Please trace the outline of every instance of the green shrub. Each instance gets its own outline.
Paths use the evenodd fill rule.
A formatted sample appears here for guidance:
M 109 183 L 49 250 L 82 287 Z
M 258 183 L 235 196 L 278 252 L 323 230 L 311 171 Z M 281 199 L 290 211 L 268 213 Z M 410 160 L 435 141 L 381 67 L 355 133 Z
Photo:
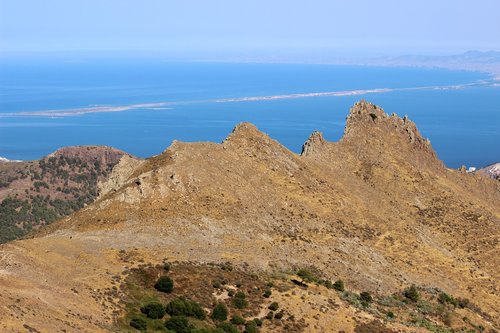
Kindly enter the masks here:
M 448 303 L 449 304 L 454 305 L 452 306 L 456 307 L 459 305 L 457 300 L 455 299 L 451 296 L 444 292 L 441 292 L 438 297 L 438 301 L 442 304 L 444 305 Z
M 247 307 L 248 306 L 248 302 L 246 300 L 246 296 L 243 292 L 239 291 L 235 294 L 235 295 L 233 299 L 233 306 L 239 309 L 242 309 Z
M 246 297 L 245 293 L 241 291 L 239 291 L 233 296 L 236 298 L 238 298 L 245 299 Z
M 248 301 L 245 300 L 247 299 L 238 298 L 234 298 L 233 301 L 233 306 L 238 309 L 243 309 L 247 307 L 248 305 Z
M 273 311 L 276 311 L 279 307 L 278 303 L 276 302 L 274 302 L 270 304 L 268 308 L 269 309 Z
M 334 282 L 336 283 L 333 284 L 333 288 L 336 290 L 343 292 L 345 290 L 345 286 L 343 281 L 340 279 Z
M 201 320 L 205 319 L 206 314 L 201 305 L 194 301 L 189 300 L 184 298 L 178 298 L 169 302 L 166 307 L 166 313 L 172 316 L 177 316 L 182 315 L 197 318 Z
M 147 323 L 145 319 L 137 317 L 138 318 L 133 318 L 130 322 L 130 326 L 138 330 L 142 331 L 146 331 L 147 329 Z
M 280 318 L 281 320 L 284 315 L 283 311 L 281 311 L 277 313 L 274 315 L 274 318 L 279 320 Z
M 326 288 L 331 289 L 333 288 L 333 283 L 329 280 L 320 280 L 317 282 L 321 285 L 324 285 Z
M 263 297 L 268 298 L 271 296 L 272 292 L 270 289 L 266 289 L 264 293 L 263 292 Z
M 171 293 L 173 289 L 173 285 L 174 285 L 173 281 L 170 277 L 166 276 L 161 276 L 157 281 L 154 286 L 154 288 L 161 292 L 167 293 Z
M 252 320 L 253 321 L 249 321 L 245 324 L 245 328 L 244 333 L 258 333 L 258 326 L 256 321 Z
M 214 287 L 212 288 L 218 289 L 222 288 L 222 285 L 220 281 L 214 281 L 212 285 Z
M 168 329 L 173 331 L 177 333 L 190 333 L 192 328 L 189 324 L 188 319 L 184 316 L 174 316 L 170 318 L 165 322 L 165 327 Z
M 376 121 L 374 120 L 378 118 L 378 117 L 375 113 L 371 113 L 369 114 L 373 121 Z
M 298 276 L 303 280 L 307 282 L 314 282 L 318 281 L 318 278 L 314 273 L 307 269 L 300 269 L 297 273 Z
M 420 297 L 420 295 L 415 285 L 412 285 L 403 292 L 405 293 L 403 293 L 406 298 L 414 302 L 418 301 L 418 300 Z
M 231 319 L 230 322 L 235 325 L 244 325 L 246 321 L 245 320 L 244 318 L 238 315 L 234 315 Z
M 373 299 L 370 293 L 366 291 L 360 293 L 360 299 L 363 306 L 368 306 L 373 300 Z
M 272 311 L 268 312 L 268 313 L 265 318 L 270 320 L 274 318 L 274 313 L 275 312 Z
M 162 319 L 165 314 L 165 307 L 160 303 L 156 302 L 152 302 L 148 304 L 141 308 L 141 312 L 145 314 L 148 318 L 155 319 Z
M 221 329 L 226 333 L 240 333 L 240 332 L 233 324 L 226 322 L 222 322 L 217 325 L 217 328 Z
M 390 312 L 387 312 L 387 318 L 392 319 L 396 318 L 395 317 L 395 315 L 392 311 L 388 311 Z
M 211 316 L 212 319 L 218 321 L 223 321 L 227 320 L 228 312 L 228 310 L 225 304 L 223 303 L 218 303 L 214 308 L 212 313 Z

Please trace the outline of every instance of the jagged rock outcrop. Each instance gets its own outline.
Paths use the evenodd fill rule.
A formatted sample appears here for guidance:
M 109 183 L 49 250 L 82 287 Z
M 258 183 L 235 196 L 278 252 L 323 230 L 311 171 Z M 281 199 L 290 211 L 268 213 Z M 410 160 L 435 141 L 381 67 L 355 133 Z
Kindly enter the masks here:
M 469 299 L 481 309 L 482 320 L 492 327 L 499 324 L 498 289 L 500 193 L 495 181 L 445 168 L 435 155 L 429 142 L 421 137 L 414 124 L 406 118 L 386 115 L 382 109 L 363 100 L 352 108 L 348 117 L 344 137 L 338 142 L 329 142 L 314 132 L 304 145 L 303 155 L 296 155 L 249 123 L 241 123 L 221 144 L 175 142 L 163 153 L 140 162 L 123 160 L 104 189 L 100 199 L 79 212 L 44 229 L 36 238 L 5 245 L 0 250 L 0 282 L 5 288 L 0 297 L 0 319 L 15 318 L 11 305 L 17 299 L 19 308 L 47 308 L 46 317 L 60 321 L 25 316 L 19 320 L 10 319 L 4 327 L 16 327 L 22 321 L 37 327 L 68 328 L 64 321 L 69 311 L 92 316 L 92 321 L 72 317 L 71 322 L 78 328 L 100 331 L 114 318 L 113 310 L 120 309 L 119 305 L 102 305 L 94 300 L 93 289 L 113 286 L 111 276 L 122 274 L 124 267 L 121 251 L 132 251 L 139 260 L 159 263 L 162 259 L 208 263 L 230 261 L 233 265 L 271 272 L 277 272 L 312 266 L 332 279 L 341 278 L 354 290 L 387 295 L 412 284 L 436 287 L 456 296 Z M 313 327 L 321 324 L 305 314 L 302 319 Z M 65 277 L 61 283 L 59 266 L 65 265 Z
M 301 156 L 305 156 L 312 155 L 320 151 L 325 144 L 325 140 L 321 132 L 315 131 L 310 136 L 303 145 L 302 147 Z

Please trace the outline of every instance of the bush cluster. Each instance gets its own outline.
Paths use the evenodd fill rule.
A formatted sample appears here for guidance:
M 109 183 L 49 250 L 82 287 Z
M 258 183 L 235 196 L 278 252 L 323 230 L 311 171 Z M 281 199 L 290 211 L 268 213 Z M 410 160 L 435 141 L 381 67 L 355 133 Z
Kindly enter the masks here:
M 404 291 L 403 294 L 406 298 L 414 302 L 417 302 L 420 297 L 420 294 L 417 289 L 415 285 L 412 285 Z
M 166 307 L 166 313 L 172 316 L 179 316 L 181 315 L 190 317 L 194 317 L 202 320 L 206 318 L 206 314 L 201 305 L 194 301 L 189 300 L 184 298 L 178 298 L 169 302 Z
M 242 309 L 247 307 L 248 306 L 248 302 L 246 299 L 246 295 L 242 291 L 238 291 L 234 296 L 233 301 L 233 306 L 239 309 Z

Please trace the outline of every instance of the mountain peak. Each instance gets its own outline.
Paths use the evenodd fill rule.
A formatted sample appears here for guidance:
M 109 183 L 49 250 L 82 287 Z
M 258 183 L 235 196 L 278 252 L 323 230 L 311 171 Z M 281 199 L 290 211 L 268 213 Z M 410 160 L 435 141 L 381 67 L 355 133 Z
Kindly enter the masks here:
M 313 154 L 318 151 L 326 144 L 326 140 L 324 138 L 322 133 L 318 131 L 314 131 L 304 143 L 302 147 L 302 150 L 301 155 L 303 156 L 307 156 Z
M 265 134 L 260 131 L 254 124 L 247 122 L 241 122 L 235 126 L 230 134 L 226 139 L 226 141 L 234 138 L 245 137 L 245 138 L 258 137 L 264 136 Z

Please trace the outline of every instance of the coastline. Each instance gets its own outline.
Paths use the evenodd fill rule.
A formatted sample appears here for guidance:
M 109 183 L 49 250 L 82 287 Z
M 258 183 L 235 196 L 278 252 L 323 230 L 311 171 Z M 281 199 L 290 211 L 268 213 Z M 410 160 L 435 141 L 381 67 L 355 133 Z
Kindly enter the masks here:
M 33 117 L 56 118 L 79 116 L 94 113 L 110 113 L 137 110 L 148 110 L 155 111 L 172 110 L 175 105 L 197 104 L 210 103 L 230 103 L 249 102 L 279 100 L 308 98 L 323 97 L 365 96 L 364 95 L 385 93 L 401 91 L 424 90 L 448 90 L 465 89 L 469 87 L 484 86 L 499 87 L 500 84 L 495 83 L 491 83 L 486 80 L 482 80 L 465 84 L 451 85 L 420 86 L 414 87 L 362 89 L 333 91 L 295 93 L 291 94 L 252 96 L 247 96 L 228 98 L 201 100 L 191 100 L 175 102 L 140 103 L 125 105 L 111 105 L 87 107 L 82 107 L 70 109 L 55 109 L 35 111 L 28 111 L 5 113 L 0 113 L 0 118 Z M 500 80 L 500 75 L 491 81 Z

